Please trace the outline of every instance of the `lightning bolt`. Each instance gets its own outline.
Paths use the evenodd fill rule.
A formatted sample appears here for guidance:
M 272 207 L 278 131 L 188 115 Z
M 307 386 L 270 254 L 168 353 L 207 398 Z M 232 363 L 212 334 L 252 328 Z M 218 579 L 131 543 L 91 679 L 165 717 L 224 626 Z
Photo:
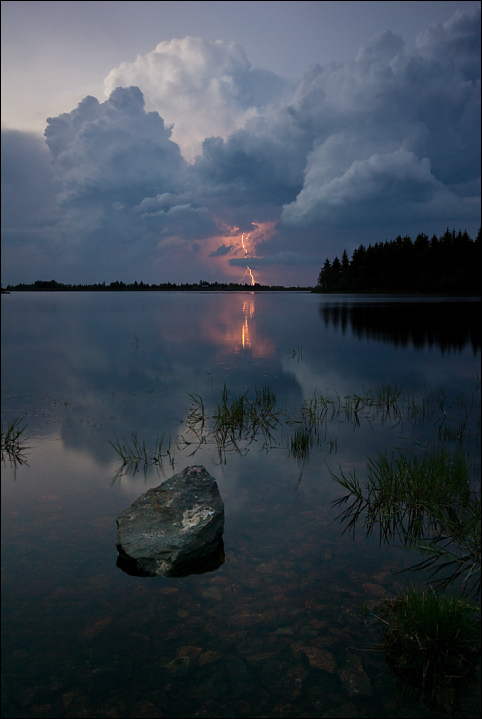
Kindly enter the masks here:
M 255 281 L 251 270 L 249 266 L 247 266 L 246 269 L 245 273 L 240 283 L 241 285 L 248 275 L 251 281 L 251 285 L 255 285 Z M 245 258 L 248 254 L 246 247 L 244 243 L 244 233 L 242 235 L 241 242 L 245 255 L 244 254 Z M 249 237 L 249 233 L 248 236 L 246 237 Z

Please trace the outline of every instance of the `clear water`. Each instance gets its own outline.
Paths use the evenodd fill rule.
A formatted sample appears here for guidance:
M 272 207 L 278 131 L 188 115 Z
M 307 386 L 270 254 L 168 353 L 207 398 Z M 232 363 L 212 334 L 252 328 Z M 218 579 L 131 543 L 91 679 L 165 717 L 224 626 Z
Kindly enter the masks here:
M 395 683 L 376 645 L 379 633 L 360 613 L 363 602 L 370 606 L 404 588 L 411 579 L 422 586 L 425 576 L 395 573 L 414 562 L 409 550 L 378 545 L 377 537 L 345 536 L 332 503 L 341 493 L 329 470 L 364 473 L 367 458 L 396 447 L 422 447 L 440 440 L 440 426 L 457 428 L 464 411 L 462 405 L 473 400 L 480 363 L 480 336 L 472 302 L 444 298 L 323 296 L 301 293 L 19 293 L 2 296 L 2 422 L 21 417 L 27 426 L 27 464 L 2 463 L 3 662 L 2 717 L 212 717 L 431 716 L 418 702 L 399 707 Z M 202 464 L 216 478 L 225 506 L 225 561 L 215 572 L 178 578 L 133 578 L 116 567 L 116 516 L 144 491 L 191 464 Z M 233 398 L 268 384 L 276 395 L 280 421 L 267 448 L 260 437 L 220 454 L 212 442 L 182 448 L 181 436 L 189 437 L 186 417 L 195 397 L 201 397 L 208 416 L 220 400 L 224 384 Z M 399 422 L 379 411 L 357 423 L 344 409 L 346 396 L 376 391 L 386 383 L 404 389 L 404 396 L 432 408 L 423 421 L 413 415 Z M 305 462 L 292 456 L 289 444 L 303 405 L 316 392 L 331 397 L 337 408 L 322 427 Z M 129 439 L 133 431 L 150 447 L 161 434 L 167 453 L 161 468 L 119 473 L 120 461 L 109 441 Z M 462 443 L 478 477 L 480 465 L 476 433 L 465 432 Z M 478 693 L 463 697 L 465 716 L 479 716 Z M 457 446 L 456 431 L 442 439 L 449 448 Z

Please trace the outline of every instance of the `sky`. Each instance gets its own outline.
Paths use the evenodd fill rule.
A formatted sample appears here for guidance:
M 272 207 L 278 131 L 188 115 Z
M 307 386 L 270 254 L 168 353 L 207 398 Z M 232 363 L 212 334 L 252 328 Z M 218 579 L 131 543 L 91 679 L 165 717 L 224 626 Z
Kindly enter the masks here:
M 474 238 L 480 225 L 480 2 L 140 2 L 2 2 L 2 213 L 2 285 L 46 279 L 70 283 L 113 282 L 241 282 L 303 286 L 315 284 L 324 259 L 401 235 L 442 234 L 447 227 L 465 230 Z

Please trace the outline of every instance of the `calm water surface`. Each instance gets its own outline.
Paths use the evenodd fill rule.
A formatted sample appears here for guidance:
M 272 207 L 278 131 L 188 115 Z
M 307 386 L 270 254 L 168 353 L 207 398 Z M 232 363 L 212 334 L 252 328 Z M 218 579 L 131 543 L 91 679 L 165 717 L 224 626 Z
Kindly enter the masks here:
M 27 464 L 13 466 L 5 460 L 2 475 L 3 662 L 1 715 L 7 717 L 323 717 L 431 716 L 416 703 L 398 708 L 395 682 L 375 646 L 378 630 L 365 622 L 359 610 L 397 593 L 413 578 L 421 586 L 424 576 L 395 573 L 415 560 L 407 550 L 378 545 L 377 537 L 345 536 L 332 503 L 341 494 L 329 471 L 365 472 L 367 459 L 396 447 L 424 447 L 441 439 L 451 449 L 455 448 L 457 431 L 440 434 L 440 427 L 456 428 L 475 395 L 480 362 L 479 303 L 444 298 L 323 296 L 301 293 L 15 293 L 2 297 L 2 422 L 21 417 L 27 426 Z M 225 562 L 214 572 L 179 578 L 131 577 L 116 566 L 116 516 L 143 492 L 191 464 L 202 464 L 216 478 L 225 506 Z M 220 454 L 214 442 L 185 445 L 180 438 L 193 439 L 186 416 L 198 396 L 209 414 L 220 400 L 224 385 L 232 398 L 268 384 L 276 395 L 279 423 L 267 445 L 261 437 Z M 402 422 L 378 409 L 356 420 L 346 409 L 346 396 L 378 391 L 386 383 L 403 389 L 404 402 L 427 407 L 427 417 L 407 413 Z M 332 412 L 315 437 L 309 457 L 302 462 L 290 453 L 290 442 L 303 406 L 316 392 L 332 399 Z M 161 468 L 119 473 L 120 461 L 109 441 L 130 438 L 132 431 L 150 447 L 161 434 L 167 452 Z M 479 476 L 480 464 L 477 437 L 467 432 L 463 446 Z M 465 697 L 465 716 L 476 716 L 481 704 L 475 695 Z

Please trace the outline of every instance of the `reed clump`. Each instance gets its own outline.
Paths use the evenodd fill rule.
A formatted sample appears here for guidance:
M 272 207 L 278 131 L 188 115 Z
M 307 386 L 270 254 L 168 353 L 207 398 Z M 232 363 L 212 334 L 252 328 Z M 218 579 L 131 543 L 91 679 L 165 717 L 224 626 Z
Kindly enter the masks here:
M 452 706 L 457 690 L 474 671 L 480 652 L 480 621 L 476 607 L 463 598 L 447 596 L 436 592 L 431 588 L 421 592 L 411 586 L 406 594 L 385 601 L 375 609 L 375 615 L 382 627 L 382 649 L 388 663 L 395 675 L 400 679 L 403 691 L 419 693 L 430 705 Z
M 239 396 L 232 397 L 224 383 L 221 398 L 212 414 L 207 414 L 202 396 L 190 395 L 192 403 L 186 417 L 186 434 L 180 436 L 179 440 L 183 447 L 194 445 L 190 457 L 204 444 L 216 444 L 220 461 L 225 463 L 227 453 L 233 451 L 242 454 L 247 452 L 251 443 L 261 437 L 263 441 L 263 449 L 271 446 L 274 432 L 280 423 L 280 410 L 276 408 L 277 397 L 269 385 L 263 385 L 260 389 L 255 388 L 253 397 L 249 397 L 249 390 Z
M 412 547 L 425 555 L 424 559 L 409 570 L 430 570 L 430 577 L 433 583 L 439 590 L 444 589 L 457 580 L 462 579 L 462 594 L 480 595 L 481 579 L 480 573 L 481 539 L 480 527 L 481 507 L 481 499 L 480 492 L 473 491 L 467 504 L 456 509 L 450 508 L 432 508 L 432 513 L 440 529 L 425 540 L 412 541 Z M 445 571 L 445 576 L 433 578 Z
M 3 462 L 8 460 L 15 464 L 21 465 L 26 463 L 24 453 L 28 448 L 24 443 L 22 436 L 26 430 L 26 425 L 22 425 L 22 421 L 19 417 L 13 420 L 1 425 L 1 458 Z
M 360 519 L 368 535 L 378 526 L 380 542 L 395 539 L 426 554 L 426 559 L 409 569 L 432 569 L 432 575 L 447 570 L 449 574 L 435 581 L 442 588 L 463 576 L 464 590 L 480 594 L 480 491 L 473 490 L 470 480 L 470 466 L 465 456 L 459 451 L 452 453 L 444 446 L 429 447 L 420 457 L 413 452 L 393 451 L 390 457 L 384 454 L 375 459 L 368 459 L 366 479 L 361 483 L 355 473 L 335 475 L 332 471 L 332 478 L 348 492 L 334 502 L 334 506 L 348 505 L 337 518 L 346 523 L 345 530 L 353 533 Z
M 309 428 L 305 426 L 301 426 L 294 431 L 294 433 L 290 439 L 289 454 L 294 458 L 300 462 L 304 462 L 309 458 L 310 452 L 314 442 L 313 435 Z
M 369 534 L 377 524 L 382 538 L 407 535 L 414 537 L 420 536 L 424 531 L 438 528 L 437 512 L 442 508 L 449 512 L 469 503 L 471 495 L 469 464 L 461 452 L 452 453 L 445 447 L 437 445 L 427 449 L 420 457 L 413 451 L 394 450 L 389 457 L 385 452 L 374 459 L 367 458 L 367 477 L 363 484 L 357 479 L 355 472 L 346 475 L 340 470 L 340 477 L 332 473 L 333 479 L 349 492 L 334 502 L 334 506 L 351 503 L 339 517 L 342 521 L 349 520 L 348 529 L 354 530 L 356 523 L 365 512 L 364 521 Z

